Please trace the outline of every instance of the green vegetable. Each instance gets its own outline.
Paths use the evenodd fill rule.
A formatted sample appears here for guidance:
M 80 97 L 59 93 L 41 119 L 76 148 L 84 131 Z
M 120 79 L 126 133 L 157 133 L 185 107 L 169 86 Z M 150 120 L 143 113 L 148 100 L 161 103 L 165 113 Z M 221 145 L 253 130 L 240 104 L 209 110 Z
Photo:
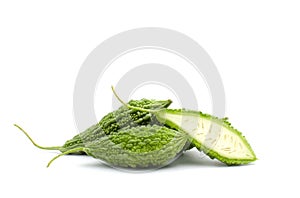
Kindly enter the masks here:
M 231 126 L 227 119 L 222 119 L 200 112 L 182 109 L 180 110 L 164 109 L 156 110 L 152 110 L 135 107 L 125 103 L 118 97 L 113 88 L 112 88 L 115 95 L 119 101 L 129 108 L 154 114 L 160 122 L 176 130 L 183 131 L 190 137 L 192 143 L 196 146 L 198 150 L 204 151 L 210 158 L 215 158 L 224 163 L 230 165 L 246 164 L 256 160 L 257 159 L 252 149 L 243 135 L 236 129 Z
M 115 166 L 122 167 L 138 168 L 157 167 L 165 165 L 174 159 L 184 148 L 187 142 L 187 136 L 183 133 L 163 126 L 153 125 L 142 126 L 126 129 L 122 129 L 116 133 L 115 132 L 97 139 L 97 140 L 86 143 L 83 147 L 79 147 L 68 150 L 54 157 L 48 164 L 48 167 L 57 158 L 66 154 L 77 152 L 84 152 L 93 157 L 101 160 Z M 23 129 L 16 125 L 19 129 L 23 131 L 27 137 L 31 140 L 33 144 L 39 148 L 46 149 L 49 147 L 42 147 L 36 144 Z
M 59 157 L 67 154 L 76 153 L 85 153 L 88 155 L 101 160 L 114 166 L 136 168 L 159 167 L 167 164 L 181 154 L 181 151 L 188 149 L 195 145 L 198 150 L 203 151 L 209 156 L 229 165 L 233 165 L 246 164 L 256 160 L 256 156 L 244 136 L 237 130 L 231 126 L 227 119 L 222 119 L 196 111 L 181 109 L 177 110 L 167 109 L 171 102 L 170 100 L 162 101 L 144 99 L 137 101 L 132 100 L 127 104 L 120 99 L 112 88 L 115 95 L 124 106 L 120 107 L 119 109 L 104 116 L 101 121 L 66 142 L 63 146 L 51 147 L 44 147 L 36 144 L 26 132 L 20 127 L 16 125 L 30 140 L 35 146 L 41 149 L 52 150 L 58 150 L 62 152 L 51 160 L 48 164 L 48 166 Z M 190 141 L 192 143 L 189 148 Z
M 42 149 L 53 150 L 58 150 L 62 152 L 62 153 L 78 147 L 84 147 L 87 142 L 93 141 L 99 138 L 124 128 L 129 128 L 141 125 L 161 125 L 151 113 L 138 111 L 137 110 L 129 109 L 123 105 L 118 109 L 108 114 L 102 118 L 100 122 L 90 127 L 84 131 L 76 135 L 71 139 L 66 141 L 63 146 L 47 147 L 38 147 Z M 168 107 L 172 102 L 171 100 L 154 100 L 142 99 L 140 100 L 132 100 L 128 102 L 131 106 L 140 107 L 146 109 L 159 109 Z M 73 154 L 86 154 L 83 152 L 70 152 Z M 21 130 L 22 130 L 19 126 L 15 125 Z M 26 136 L 31 139 L 28 135 Z

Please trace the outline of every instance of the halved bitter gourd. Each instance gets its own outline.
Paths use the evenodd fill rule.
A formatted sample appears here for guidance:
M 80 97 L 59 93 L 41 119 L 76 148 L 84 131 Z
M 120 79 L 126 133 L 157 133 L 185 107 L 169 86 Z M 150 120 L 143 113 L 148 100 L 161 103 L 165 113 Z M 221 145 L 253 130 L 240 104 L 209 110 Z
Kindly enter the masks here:
M 221 119 L 201 112 L 181 109 L 177 110 L 168 109 L 152 110 L 134 107 L 123 102 L 118 96 L 112 87 L 113 91 L 118 100 L 130 109 L 133 109 L 151 113 L 156 116 L 157 120 L 169 127 L 182 131 L 188 134 L 191 140 L 190 141 L 195 145 L 197 149 L 205 152 L 209 157 L 218 159 L 220 161 L 228 165 L 233 165 L 246 164 L 256 160 L 256 156 L 246 139 L 237 129 L 233 128 L 229 122 L 225 119 Z

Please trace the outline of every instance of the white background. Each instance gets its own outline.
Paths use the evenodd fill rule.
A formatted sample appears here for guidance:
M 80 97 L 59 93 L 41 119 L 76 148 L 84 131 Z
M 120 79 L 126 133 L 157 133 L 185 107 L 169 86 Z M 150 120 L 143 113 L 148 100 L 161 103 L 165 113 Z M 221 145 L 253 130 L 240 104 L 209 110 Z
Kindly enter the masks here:
M 208 1 L 134 1 L 54 1 L 47 3 L 36 1 L 0 1 L 0 107 L 1 155 L 0 180 L 1 184 L 0 197 L 63 197 L 104 197 L 113 196 L 118 197 L 237 197 L 274 196 L 299 197 L 297 181 L 300 176 L 298 165 L 299 145 L 299 101 L 300 31 L 300 1 L 266 1 L 261 0 L 243 1 L 238 0 L 218 1 L 214 0 Z M 78 133 L 73 118 L 73 90 L 76 77 L 81 65 L 87 56 L 96 46 L 109 37 L 126 30 L 147 26 L 163 27 L 173 29 L 188 35 L 199 43 L 212 57 L 222 77 L 226 95 L 226 113 L 233 125 L 244 133 L 258 156 L 259 160 L 251 165 L 236 167 L 221 166 L 218 162 L 203 158 L 196 151 L 192 151 L 170 166 L 156 171 L 145 173 L 129 173 L 116 170 L 101 164 L 97 161 L 89 157 L 66 156 L 59 159 L 48 169 L 44 166 L 57 152 L 43 151 L 33 147 L 27 139 L 12 124 L 17 123 L 24 127 L 38 143 L 45 145 L 58 145 Z M 201 106 L 211 105 L 199 101 Z M 107 111 L 99 113 L 104 115 Z

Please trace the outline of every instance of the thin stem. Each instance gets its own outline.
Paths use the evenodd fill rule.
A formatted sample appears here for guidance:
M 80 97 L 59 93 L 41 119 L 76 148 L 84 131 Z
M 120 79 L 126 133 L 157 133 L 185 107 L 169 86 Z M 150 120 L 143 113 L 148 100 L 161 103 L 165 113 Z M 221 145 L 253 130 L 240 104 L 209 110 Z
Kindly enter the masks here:
M 85 152 L 86 150 L 85 148 L 81 147 L 79 148 L 77 148 L 71 149 L 60 154 L 56 156 L 49 161 L 47 165 L 47 168 L 51 165 L 53 161 L 62 156 L 72 153 L 80 152 L 81 151 Z
M 115 90 L 113 86 L 111 86 L 111 88 L 113 92 L 113 93 L 118 100 L 125 106 L 130 109 L 132 109 L 144 112 L 155 113 L 159 111 L 160 110 L 143 109 L 145 108 L 135 107 L 130 105 L 124 102 L 118 95 Z
M 58 146 L 48 147 L 41 146 L 36 143 L 35 142 L 29 135 L 26 131 L 16 124 L 13 125 L 23 132 L 32 143 L 32 144 L 38 148 L 48 150 L 59 150 L 63 147 Z

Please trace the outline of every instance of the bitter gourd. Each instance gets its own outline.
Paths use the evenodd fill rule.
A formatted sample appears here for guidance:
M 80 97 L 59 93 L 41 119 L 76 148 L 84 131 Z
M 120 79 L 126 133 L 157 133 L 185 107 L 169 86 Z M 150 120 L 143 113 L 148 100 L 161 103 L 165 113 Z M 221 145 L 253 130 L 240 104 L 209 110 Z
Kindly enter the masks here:
M 66 141 L 64 145 L 60 146 L 49 147 L 45 147 L 37 145 L 34 145 L 42 149 L 51 150 L 58 150 L 64 152 L 79 147 L 84 147 L 85 144 L 91 141 L 93 141 L 99 138 L 124 128 L 129 128 L 141 125 L 161 125 L 151 113 L 138 111 L 136 110 L 130 109 L 124 106 L 122 106 L 114 111 L 109 113 L 101 119 L 99 123 L 93 125 L 84 131 L 76 135 L 71 139 Z M 168 107 L 172 102 L 171 100 L 154 100 L 142 99 L 140 100 L 132 100 L 128 102 L 131 106 L 140 107 L 146 109 L 159 109 Z M 22 128 L 17 125 L 14 125 L 24 132 L 29 139 L 32 140 L 26 132 Z M 86 154 L 83 152 L 76 152 L 76 154 Z
M 53 158 L 48 164 L 48 166 L 56 159 L 59 157 L 70 153 L 83 152 L 97 159 L 99 159 L 110 164 L 111 165 L 120 167 L 139 168 L 158 167 L 166 165 L 180 155 L 187 142 L 187 138 L 186 134 L 163 126 L 155 125 L 149 125 L 145 126 L 141 126 L 125 129 L 120 129 L 120 130 L 101 137 L 93 141 L 88 142 L 82 147 L 77 147 L 66 151 Z M 25 134 L 37 147 L 41 148 L 41 146 L 37 145 L 22 128 L 18 126 Z
M 154 114 L 158 121 L 174 129 L 184 132 L 190 136 L 190 140 L 197 149 L 205 152 L 209 157 L 218 159 L 220 161 L 228 165 L 233 165 L 246 164 L 256 160 L 256 156 L 246 139 L 239 131 L 231 126 L 227 119 L 222 119 L 197 111 L 181 109 L 177 110 L 168 109 L 152 110 L 131 106 L 123 102 L 117 95 L 112 87 L 113 92 L 120 102 L 129 108 Z

